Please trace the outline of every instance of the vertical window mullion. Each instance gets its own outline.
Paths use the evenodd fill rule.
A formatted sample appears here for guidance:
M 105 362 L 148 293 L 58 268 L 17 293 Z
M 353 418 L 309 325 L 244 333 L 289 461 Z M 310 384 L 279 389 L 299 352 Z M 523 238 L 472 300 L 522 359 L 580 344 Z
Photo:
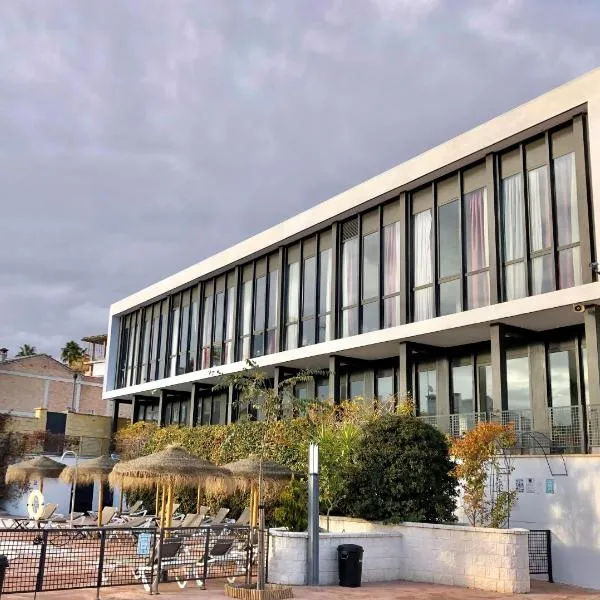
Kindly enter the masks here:
M 299 279 L 298 284 L 299 288 L 297 312 L 298 318 L 296 348 L 302 347 L 303 314 L 302 309 L 304 290 L 304 245 L 301 241 L 299 244 Z
M 520 144 L 520 153 L 522 177 L 523 189 L 524 215 L 524 229 L 523 233 L 525 242 L 524 258 L 524 262 L 526 278 L 526 294 L 527 296 L 531 295 L 532 288 L 530 259 L 531 247 L 529 229 L 530 218 L 529 187 L 527 168 L 526 155 L 524 144 Z
M 463 311 L 469 308 L 467 300 L 467 291 L 468 287 L 466 283 L 467 275 L 466 261 L 465 234 L 467 225 L 466 218 L 463 179 L 463 171 L 459 169 L 458 176 L 459 212 L 459 244 L 461 255 L 460 265 L 461 271 L 460 275 L 461 305 L 461 310 Z
M 433 247 L 430 258 L 433 269 L 432 284 L 434 287 L 434 302 L 433 311 L 434 317 L 439 316 L 440 312 L 440 286 L 439 282 L 440 272 L 439 249 L 440 251 L 439 226 L 439 206 L 437 192 L 437 186 L 434 181 L 432 184 L 432 231 Z
M 202 346 L 204 343 L 204 288 L 207 282 L 201 281 L 198 284 L 198 338 L 196 342 L 196 363 L 198 367 L 198 370 L 202 369 Z
M 382 299 L 384 290 L 383 279 L 384 275 L 383 262 L 383 246 L 384 242 L 383 219 L 383 208 L 380 204 L 378 208 L 378 234 L 379 238 L 378 251 L 378 299 L 379 329 L 383 328 L 383 299 Z
M 252 266 L 251 291 L 250 295 L 251 309 L 250 313 L 249 334 L 250 337 L 249 342 L 249 357 L 253 357 L 254 353 L 254 342 L 253 344 L 254 333 L 255 302 L 256 274 L 256 261 L 253 261 Z M 212 404 L 211 406 L 211 416 L 212 414 Z
M 320 235 L 316 234 L 316 252 L 315 259 L 316 263 L 315 268 L 314 297 L 315 304 L 314 327 L 314 337 L 315 343 L 319 343 L 319 334 L 320 310 L 320 298 L 321 294 L 320 287 L 321 260 L 320 251 Z
M 548 181 L 550 198 L 551 240 L 551 244 L 553 267 L 553 280 L 554 290 L 558 289 L 559 276 L 558 269 L 558 256 L 556 243 L 557 237 L 557 225 L 555 217 L 555 206 L 556 198 L 555 187 L 554 166 L 552 154 L 552 139 L 549 131 L 546 131 L 545 136 L 546 147 L 548 166 Z
M 362 333 L 363 328 L 362 307 L 363 273 L 363 251 L 362 218 L 363 214 L 356 217 L 358 220 L 358 248 L 357 275 L 358 279 L 357 286 L 357 332 L 358 334 Z

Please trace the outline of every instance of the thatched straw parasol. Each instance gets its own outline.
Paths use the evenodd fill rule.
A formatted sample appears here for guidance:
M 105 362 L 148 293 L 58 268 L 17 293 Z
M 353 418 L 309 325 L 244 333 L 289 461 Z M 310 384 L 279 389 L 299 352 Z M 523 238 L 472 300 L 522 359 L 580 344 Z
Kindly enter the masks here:
M 47 478 L 58 478 L 65 465 L 45 456 L 36 456 L 36 457 L 10 465 L 7 469 L 5 479 L 5 483 L 28 483 L 31 481 L 38 481 L 38 486 L 41 493 L 43 490 L 43 480 Z
M 173 488 L 179 486 L 212 486 L 223 485 L 223 481 L 227 479 L 229 474 L 208 460 L 194 456 L 181 447 L 173 445 L 168 447 L 164 450 L 128 461 L 117 463 L 109 476 L 109 482 L 113 487 L 120 486 L 124 489 L 137 489 L 152 488 L 159 484 L 162 488 L 162 499 L 161 526 L 170 527 L 173 502 Z
M 257 527 L 259 502 L 259 485 L 269 488 L 272 490 L 285 486 L 292 476 L 292 471 L 287 467 L 271 460 L 264 459 L 261 461 L 260 457 L 256 455 L 251 455 L 246 458 L 230 463 L 223 465 L 222 468 L 229 472 L 234 483 L 237 488 L 251 491 L 250 502 L 251 524 L 253 527 Z
M 60 480 L 69 484 L 90 484 L 96 482 L 98 483 L 98 528 L 101 524 L 103 505 L 103 483 L 106 482 L 116 463 L 116 461 L 109 456 L 105 455 L 96 458 L 81 462 L 75 467 L 69 466 L 64 468 L 60 476 Z

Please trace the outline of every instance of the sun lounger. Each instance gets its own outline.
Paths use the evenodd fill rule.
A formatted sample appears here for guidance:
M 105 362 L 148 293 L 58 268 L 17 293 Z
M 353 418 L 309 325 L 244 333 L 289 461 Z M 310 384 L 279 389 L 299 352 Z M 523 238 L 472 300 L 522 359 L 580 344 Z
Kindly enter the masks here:
M 206 521 L 202 525 L 215 525 L 223 523 L 225 518 L 230 511 L 230 508 L 220 508 L 216 515 L 213 517 L 208 517 Z
M 145 590 L 150 592 L 160 572 L 179 571 L 187 571 L 187 577 L 182 578 L 180 573 L 175 576 L 175 580 L 180 588 L 184 588 L 187 584 L 187 580 L 196 579 L 197 560 L 191 556 L 181 539 L 173 538 L 164 541 L 160 550 L 161 557 L 159 570 L 158 565 L 158 548 L 150 555 L 144 565 L 140 567 L 139 562 L 131 559 L 119 560 L 111 562 L 105 561 L 102 576 L 102 582 L 106 585 L 115 571 L 120 568 L 129 568 L 135 578 L 141 580 Z

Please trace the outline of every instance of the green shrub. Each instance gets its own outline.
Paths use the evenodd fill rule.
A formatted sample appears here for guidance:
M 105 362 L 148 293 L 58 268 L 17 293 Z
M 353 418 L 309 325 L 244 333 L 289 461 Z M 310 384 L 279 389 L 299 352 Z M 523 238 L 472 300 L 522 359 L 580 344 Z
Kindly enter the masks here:
M 301 479 L 293 478 L 280 494 L 278 504 L 273 513 L 273 521 L 276 527 L 286 527 L 291 531 L 306 531 L 307 527 L 308 505 L 308 487 L 305 479 Z
M 447 440 L 441 432 L 429 425 L 409 416 L 386 416 L 368 424 L 356 448 L 355 465 L 350 475 L 348 487 L 350 491 L 345 504 L 345 513 L 351 516 L 372 520 L 397 522 L 410 521 L 435 523 L 452 521 L 455 508 L 456 482 L 451 473 L 454 466 L 449 457 Z

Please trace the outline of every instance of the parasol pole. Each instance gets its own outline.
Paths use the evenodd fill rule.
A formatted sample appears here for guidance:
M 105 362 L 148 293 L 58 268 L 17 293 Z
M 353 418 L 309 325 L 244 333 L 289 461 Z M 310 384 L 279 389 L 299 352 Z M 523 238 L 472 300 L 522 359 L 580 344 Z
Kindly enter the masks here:
M 157 482 L 156 486 L 155 499 L 155 515 L 159 517 L 160 502 L 160 498 L 161 486 L 160 482 Z
M 165 516 L 165 523 L 167 528 L 171 527 L 172 522 L 173 500 L 173 492 L 172 483 L 169 481 L 167 489 L 167 512 Z
M 103 499 L 103 483 L 101 479 L 98 479 L 97 483 L 99 488 L 98 507 L 97 523 L 98 527 L 102 526 Z
M 38 486 L 40 493 L 44 494 L 43 493 L 43 477 L 40 477 L 39 481 L 38 482 Z
M 199 514 L 200 512 L 201 500 L 201 487 L 202 486 L 198 485 L 197 490 L 197 499 L 196 510 L 196 514 Z
M 166 506 L 165 508 L 166 500 L 166 486 L 162 484 L 162 494 L 161 492 L 162 498 L 161 504 L 160 519 L 160 528 L 164 527 L 165 517 L 165 512 Z

